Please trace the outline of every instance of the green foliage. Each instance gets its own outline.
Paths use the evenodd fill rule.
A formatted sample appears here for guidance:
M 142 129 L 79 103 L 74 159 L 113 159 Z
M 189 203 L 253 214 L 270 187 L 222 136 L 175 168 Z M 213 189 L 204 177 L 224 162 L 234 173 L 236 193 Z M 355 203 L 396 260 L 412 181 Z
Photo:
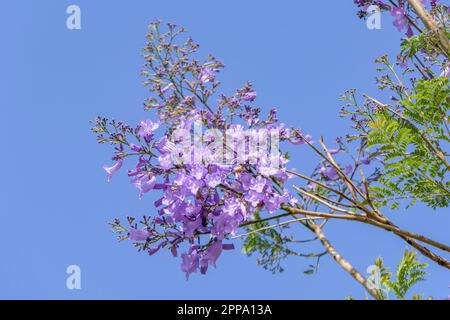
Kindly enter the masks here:
M 407 59 L 413 59 L 417 54 L 425 52 L 431 54 L 434 52 L 439 45 L 439 41 L 434 35 L 426 33 L 421 33 L 416 35 L 415 35 L 402 41 L 401 46 L 400 56 Z
M 294 253 L 286 247 L 286 239 L 276 230 L 274 228 L 264 229 L 269 227 L 269 222 L 260 222 L 249 225 L 246 230 L 248 234 L 245 239 L 242 248 L 242 252 L 247 255 L 251 256 L 256 253 L 260 255 L 257 260 L 258 265 L 264 266 L 263 268 L 272 272 L 272 273 L 283 272 L 284 270 L 281 264 L 282 260 L 286 259 L 290 255 Z M 256 220 L 260 220 L 258 216 Z
M 304 274 L 310 275 L 317 272 L 319 265 L 320 258 L 326 254 L 326 252 L 316 253 L 301 253 L 291 249 L 292 245 L 316 241 L 316 238 L 307 240 L 296 240 L 288 234 L 289 225 L 280 224 L 280 219 L 275 219 L 275 225 L 270 225 L 269 221 L 260 220 L 259 215 L 255 215 L 255 222 L 246 226 L 246 233 L 244 242 L 242 248 L 242 252 L 249 256 L 258 255 L 257 263 L 265 269 L 273 273 L 284 272 L 282 262 L 290 256 L 294 256 L 306 258 L 316 258 L 316 264 L 310 264 Z
M 394 276 L 384 265 L 383 259 L 379 258 L 376 260 L 375 265 L 377 268 L 377 274 L 373 274 L 380 286 L 379 293 L 388 299 L 391 291 L 397 299 L 405 299 L 407 294 L 412 287 L 418 283 L 424 281 L 426 273 L 424 269 L 428 266 L 417 260 L 416 253 L 405 249 L 402 260 L 400 262 L 397 266 L 395 274 L 395 280 L 393 280 Z M 419 300 L 423 299 L 423 295 L 419 295 L 415 294 L 410 297 L 414 300 Z
M 416 260 L 416 253 L 405 250 L 404 256 L 401 262 L 397 267 L 396 276 L 396 281 L 392 281 L 388 282 L 388 286 L 394 293 L 396 297 L 400 299 L 404 299 L 409 289 L 416 284 L 420 282 L 425 280 L 424 275 L 425 277 L 426 273 L 423 269 L 428 265 L 423 264 Z
M 367 113 L 367 148 L 372 151 L 372 155 L 382 160 L 384 167 L 379 181 L 384 188 L 377 186 L 372 186 L 372 190 L 381 204 L 387 204 L 389 199 L 395 199 L 390 203 L 394 208 L 399 204 L 398 199 L 411 199 L 410 204 L 420 200 L 432 207 L 447 207 L 450 202 L 450 183 L 447 176 L 449 169 L 447 155 L 443 150 L 450 141 L 448 125 L 448 113 L 450 105 L 450 84 L 447 78 L 441 77 L 430 80 L 420 80 L 414 89 L 414 93 L 398 102 L 397 106 L 376 106 L 371 114 Z
M 419 34 L 412 37 L 406 39 L 402 41 L 401 46 L 401 55 L 410 59 L 412 58 L 418 53 L 422 51 L 427 51 L 428 44 L 424 36 L 424 34 Z

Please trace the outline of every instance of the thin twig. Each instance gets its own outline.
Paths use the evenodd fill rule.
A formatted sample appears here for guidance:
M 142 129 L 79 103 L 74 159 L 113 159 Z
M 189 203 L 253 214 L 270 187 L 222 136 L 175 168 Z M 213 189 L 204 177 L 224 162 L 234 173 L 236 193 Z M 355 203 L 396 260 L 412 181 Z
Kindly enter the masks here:
M 313 194 L 306 191 L 302 189 L 295 186 L 293 186 L 293 188 L 304 195 L 313 199 L 322 204 L 335 211 L 341 212 L 349 215 L 353 215 L 357 213 L 347 210 L 343 209 L 331 204 L 326 201 L 321 199 Z
M 325 218 L 296 218 L 296 219 L 285 221 L 277 224 L 264 227 L 257 229 L 247 233 L 238 235 L 231 237 L 231 239 L 236 239 L 245 237 L 252 234 L 271 229 L 282 226 L 291 224 L 295 222 L 304 221 L 322 220 Z

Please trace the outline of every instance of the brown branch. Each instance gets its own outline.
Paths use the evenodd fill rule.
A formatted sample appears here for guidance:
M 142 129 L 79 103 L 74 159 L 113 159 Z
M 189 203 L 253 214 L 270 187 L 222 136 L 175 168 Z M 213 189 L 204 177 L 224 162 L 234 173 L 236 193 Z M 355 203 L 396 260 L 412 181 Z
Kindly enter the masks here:
M 415 239 L 424 243 L 428 244 L 444 251 L 450 252 L 450 247 L 446 245 L 419 234 L 417 234 L 401 229 L 388 220 L 388 223 L 383 223 L 369 219 L 366 221 L 361 221 L 384 229 L 392 232 L 398 235 L 403 238 L 405 237 L 408 238 Z M 450 269 L 450 262 L 443 259 L 440 261 L 446 261 L 444 266 Z
M 287 225 L 291 224 L 295 222 L 307 221 L 311 221 L 324 219 L 325 218 L 312 217 L 314 218 L 307 217 L 309 218 L 296 218 L 292 220 L 285 221 L 272 225 L 271 225 L 256 229 L 246 233 L 237 235 L 236 236 L 232 236 L 231 239 L 236 239 L 245 237 L 255 233 L 258 233 L 262 231 L 268 230 Z
M 422 254 L 430 259 L 434 261 L 438 264 L 448 269 L 450 269 L 450 262 L 447 260 L 432 252 L 427 248 L 421 245 L 414 240 L 408 237 L 404 236 L 399 236 L 403 239 L 409 244 L 416 249 Z
M 320 198 L 317 196 L 302 189 L 295 186 L 293 186 L 294 189 L 303 195 L 307 197 L 309 197 L 326 206 L 331 210 L 341 212 L 345 214 L 352 215 L 356 214 L 356 213 L 349 210 L 346 210 L 336 206 L 330 203 L 325 200 Z
M 319 181 L 307 176 L 291 170 L 287 170 L 287 173 L 293 175 L 294 175 L 305 180 L 309 182 L 311 182 L 323 188 L 333 192 L 340 196 L 342 198 L 352 203 L 354 203 L 354 200 L 347 196 L 342 192 L 331 187 Z
M 408 0 L 413 9 L 429 31 L 437 35 L 439 40 L 440 46 L 446 56 L 449 57 L 450 53 L 450 43 L 444 31 L 439 27 L 437 23 L 428 11 L 424 7 L 420 0 Z
M 340 255 L 327 239 L 324 234 L 321 228 L 316 224 L 312 222 L 311 227 L 327 251 L 340 266 L 348 273 L 359 283 L 363 286 L 372 297 L 378 300 L 383 300 L 384 298 L 380 295 L 379 295 L 378 291 L 373 288 L 371 288 L 366 278 L 357 270 L 341 255 Z
M 336 170 L 346 184 L 348 189 L 355 200 L 357 199 L 357 197 L 355 193 L 355 189 L 360 196 L 364 197 L 364 195 L 360 189 L 353 183 L 351 179 L 347 177 L 347 176 L 341 169 L 334 159 L 331 154 L 328 150 L 323 141 L 322 137 L 319 142 L 326 154 L 326 157 L 324 157 Z
M 388 223 L 384 223 L 368 218 L 370 217 L 359 215 L 348 215 L 334 214 L 319 212 L 309 211 L 297 208 L 290 208 L 283 208 L 283 209 L 293 214 L 301 214 L 306 216 L 319 217 L 331 219 L 337 219 L 355 221 L 375 226 L 394 233 L 418 250 L 425 256 L 434 261 L 445 268 L 450 269 L 450 261 L 432 252 L 427 248 L 416 242 L 416 240 L 426 243 L 444 251 L 450 252 L 450 247 L 446 245 L 418 234 L 403 230 L 393 224 L 388 219 Z

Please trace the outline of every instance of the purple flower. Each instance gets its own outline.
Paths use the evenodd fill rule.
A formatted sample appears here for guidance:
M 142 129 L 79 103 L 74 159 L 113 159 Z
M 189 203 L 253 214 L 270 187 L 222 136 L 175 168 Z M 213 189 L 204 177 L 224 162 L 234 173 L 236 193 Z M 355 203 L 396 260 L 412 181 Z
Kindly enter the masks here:
M 249 186 L 250 190 L 253 190 L 257 192 L 258 193 L 262 193 L 267 183 L 267 179 L 263 177 L 259 176 L 255 178 L 251 178 L 251 182 L 250 180 L 251 185 Z
M 268 211 L 269 213 L 273 213 L 275 211 L 279 209 L 282 202 L 280 197 L 278 195 L 274 195 L 271 197 L 268 196 L 264 197 L 264 205 Z
M 326 167 L 322 166 L 319 171 L 319 172 L 325 179 L 330 180 L 335 180 L 339 178 L 340 177 L 338 172 L 336 168 L 332 166 Z M 343 169 L 340 170 L 342 170 L 344 174 L 350 174 L 353 168 L 350 164 Z
M 234 98 L 230 99 L 228 103 L 230 107 L 235 107 L 239 106 L 239 101 L 236 97 L 232 97 Z
M 158 161 L 162 169 L 167 170 L 171 169 L 173 165 L 172 158 L 171 154 L 165 154 L 158 157 Z
M 176 145 L 164 136 L 164 137 L 159 140 L 156 144 L 155 146 L 158 151 L 162 154 L 166 154 L 174 152 L 176 149 Z
M 138 131 L 138 136 L 145 139 L 148 143 L 153 137 L 154 131 L 158 129 L 159 127 L 159 123 L 155 123 L 150 120 L 144 120 L 146 121 L 141 121 Z
M 194 178 L 199 180 L 203 178 L 205 175 L 207 170 L 206 170 L 204 166 L 200 165 L 195 165 L 190 168 L 190 175 L 194 177 Z
M 205 178 L 205 182 L 207 186 L 211 188 L 215 188 L 222 183 L 222 175 L 218 173 L 213 173 L 215 174 L 208 174 Z
M 202 229 L 202 206 L 198 205 L 191 202 L 183 202 L 173 210 L 173 216 L 175 220 L 182 223 L 182 230 L 184 234 L 190 237 L 194 235 L 196 231 Z
M 149 160 L 145 159 L 145 157 L 140 155 L 139 160 L 135 168 L 136 169 L 130 170 L 128 172 L 128 176 L 132 177 L 136 176 L 140 174 L 144 171 L 146 166 L 149 162 Z
M 132 182 L 136 187 L 139 191 L 139 198 L 141 199 L 145 193 L 146 193 L 153 189 L 156 183 L 156 178 L 154 175 L 148 174 L 143 174 L 145 175 L 140 175 L 133 179 Z
M 224 203 L 220 210 L 217 210 L 212 216 L 213 225 L 210 231 L 219 239 L 223 239 L 226 234 L 233 234 L 239 227 L 247 218 L 247 210 L 243 203 L 235 198 L 234 197 L 225 199 Z
M 199 81 L 202 83 L 207 83 L 215 80 L 215 71 L 208 67 L 203 67 L 201 70 L 199 78 Z
M 171 252 L 173 256 L 173 257 L 177 257 L 178 256 L 178 252 L 176 244 L 175 246 L 172 246 L 171 248 Z
M 208 267 L 208 265 L 213 265 L 211 266 L 216 267 L 216 262 L 220 255 L 223 249 L 222 241 L 217 240 L 211 245 L 207 248 L 202 257 L 201 264 L 201 269 L 200 269 L 202 274 L 205 274 Z
M 243 223 L 244 219 L 243 215 L 238 212 L 240 211 L 235 211 L 233 215 L 230 215 L 225 212 L 222 212 L 218 215 L 213 217 L 214 225 L 211 229 L 212 233 L 217 236 L 218 239 L 224 239 L 225 235 L 230 234 L 235 234 L 235 232 L 239 227 Z
M 404 8 L 398 7 L 393 7 L 391 10 L 391 14 L 394 18 L 394 23 L 393 21 L 394 26 L 399 30 L 397 31 L 407 30 L 407 36 L 409 37 L 413 36 L 413 32 L 410 23 L 408 19 L 408 16 Z
M 201 180 L 199 180 L 192 177 L 190 177 L 186 179 L 185 187 L 190 191 L 192 195 L 196 196 L 198 192 L 200 188 L 201 188 L 206 184 Z
M 328 152 L 332 155 L 338 154 L 338 153 L 342 151 L 342 149 L 340 148 L 336 148 L 338 149 L 328 149 Z
M 181 270 L 186 273 L 186 279 L 188 279 L 190 275 L 191 274 L 197 271 L 197 270 L 199 266 L 199 256 L 197 250 L 191 248 L 188 253 L 183 253 L 181 256 L 182 259 Z
M 257 166 L 258 172 L 263 176 L 268 177 L 276 177 L 281 181 L 285 181 L 289 178 L 284 168 L 285 161 L 286 161 L 283 157 L 274 155 L 267 159 L 263 158 Z
M 312 143 L 312 136 L 308 134 L 304 135 L 298 132 L 299 131 L 293 131 L 295 132 L 291 132 L 289 139 L 290 142 L 295 145 L 302 145 L 308 143 Z
M 243 190 L 246 190 L 250 188 L 251 184 L 251 180 L 253 177 L 250 173 L 244 172 L 237 174 L 237 179 L 240 183 L 242 187 Z
M 160 244 L 156 247 L 150 247 L 147 252 L 148 252 L 148 253 L 150 256 L 155 254 L 156 253 L 162 248 L 162 244 Z
M 132 241 L 136 242 L 145 241 L 151 236 L 150 232 L 146 229 L 143 229 L 139 230 L 133 227 L 129 229 L 128 238 Z
M 251 102 L 255 100 L 257 96 L 256 92 L 252 90 L 252 91 L 245 92 L 242 96 L 242 100 L 246 101 Z
M 193 195 L 197 195 L 197 193 L 202 186 L 203 188 L 204 182 L 188 175 L 184 172 L 180 171 L 176 175 L 173 181 L 175 183 L 173 184 L 177 186 L 179 192 L 183 192 L 185 195 L 189 195 L 189 193 Z
M 339 175 L 337 171 L 334 167 L 321 167 L 321 168 L 319 171 L 319 172 L 325 179 L 330 180 L 335 180 L 339 178 Z
M 234 244 L 223 244 L 222 246 L 223 250 L 233 250 L 235 249 Z
M 246 121 L 249 126 L 253 126 L 259 122 L 260 120 L 259 118 L 260 108 L 253 108 L 249 106 L 246 106 L 245 108 L 245 112 L 244 112 L 239 116 L 242 118 Z
M 134 144 L 130 144 L 130 149 L 135 152 L 139 152 L 143 150 L 142 146 L 138 146 Z
M 111 167 L 108 167 L 104 166 L 103 168 L 107 173 L 107 181 L 110 182 L 112 178 L 113 175 L 121 168 L 123 164 L 123 160 L 121 158 L 116 164 Z
M 244 200 L 250 203 L 253 207 L 257 207 L 261 202 L 264 198 L 264 194 L 262 194 L 252 190 L 249 190 L 244 197 Z

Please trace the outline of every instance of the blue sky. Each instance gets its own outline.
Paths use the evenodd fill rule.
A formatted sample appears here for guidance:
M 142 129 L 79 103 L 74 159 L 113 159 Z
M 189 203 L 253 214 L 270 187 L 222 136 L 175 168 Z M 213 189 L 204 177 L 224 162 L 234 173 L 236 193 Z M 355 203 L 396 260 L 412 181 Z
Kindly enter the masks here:
M 0 234 L 0 298 L 81 299 L 107 298 L 114 299 L 312 299 L 316 298 L 341 299 L 349 295 L 364 299 L 364 290 L 328 257 L 322 259 L 319 274 L 303 275 L 310 260 L 293 258 L 285 263 L 286 273 L 273 275 L 257 266 L 254 258 L 248 258 L 237 250 L 222 254 L 217 269 L 209 271 L 207 276 L 193 275 L 188 282 L 179 268 L 180 261 L 165 253 L 150 257 L 136 252 L 129 243 L 116 243 L 107 223 L 117 216 L 152 214 L 152 195 L 140 201 L 124 174 L 118 174 L 108 185 L 101 165 L 110 164 L 111 149 L 96 144 L 88 122 L 98 114 L 134 123 L 148 116 L 142 110 L 142 102 L 148 94 L 139 75 L 143 60 L 140 55 L 148 23 L 157 18 L 183 25 L 200 45 L 202 54 L 212 53 L 223 60 L 227 67 L 221 77 L 225 91 L 230 92 L 251 79 L 258 93 L 258 102 L 265 110 L 276 105 L 282 121 L 302 128 L 315 136 L 323 135 L 331 141 L 338 135 L 345 134 L 348 123 L 338 118 L 339 94 L 349 88 L 357 88 L 362 92 L 376 95 L 374 59 L 384 53 L 395 53 L 401 35 L 392 27 L 390 17 L 383 15 L 382 30 L 369 31 L 357 17 L 352 1 L 237 1 L 102 1 L 26 1 L 3 2 L 0 20 L 0 33 L 4 43 L 0 55 L 0 102 L 1 136 L 0 222 L 3 228 Z M 381 254 L 391 267 L 399 261 L 406 244 L 391 234 L 358 224 L 335 222 L 329 224 L 327 234 L 338 250 L 362 272 Z M 400 211 L 389 213 L 394 221 L 407 229 L 429 235 L 443 242 L 449 242 L 450 215 L 442 210 L 437 212 L 418 206 L 407 212 Z M 414 291 L 431 294 L 437 298 L 449 295 L 450 274 L 442 268 L 429 266 L 429 281 L 417 286 Z M 82 274 L 82 290 L 66 290 L 66 267 L 73 264 L 80 265 Z M 66 29 L 66 7 L 71 4 L 80 5 L 82 13 L 82 30 Z M 291 164 L 297 168 L 308 167 L 316 160 L 300 151 Z M 306 230 L 298 228 L 299 236 L 310 237 Z

